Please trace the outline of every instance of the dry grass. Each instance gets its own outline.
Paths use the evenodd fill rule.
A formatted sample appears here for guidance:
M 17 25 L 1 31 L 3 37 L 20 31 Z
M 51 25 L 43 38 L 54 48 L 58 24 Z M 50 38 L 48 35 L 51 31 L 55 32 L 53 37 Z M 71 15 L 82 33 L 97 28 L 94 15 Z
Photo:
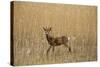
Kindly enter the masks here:
M 14 65 L 18 65 L 37 64 L 45 64 L 70 62 L 89 61 L 93 61 L 97 59 L 96 34 L 96 7 L 92 6 L 76 6 L 72 5 L 54 4 L 46 4 L 36 3 L 18 2 L 14 2 Z M 69 45 L 70 45 L 73 51 L 74 52 L 70 53 L 68 51 L 63 45 L 61 46 L 56 47 L 54 54 L 53 53 L 51 50 L 47 59 L 46 52 L 49 47 L 49 45 L 47 41 L 43 30 L 42 27 L 47 27 L 45 26 L 52 27 L 52 36 L 56 37 L 65 35 L 71 37 L 71 39 L 68 44 Z

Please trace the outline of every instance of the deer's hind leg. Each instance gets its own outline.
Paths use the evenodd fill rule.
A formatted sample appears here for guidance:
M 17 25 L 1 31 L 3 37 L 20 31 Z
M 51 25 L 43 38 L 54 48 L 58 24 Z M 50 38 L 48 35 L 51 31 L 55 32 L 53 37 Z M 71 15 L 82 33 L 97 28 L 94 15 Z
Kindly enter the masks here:
M 72 52 L 71 47 L 70 47 L 66 44 L 63 45 L 68 48 L 69 52 Z

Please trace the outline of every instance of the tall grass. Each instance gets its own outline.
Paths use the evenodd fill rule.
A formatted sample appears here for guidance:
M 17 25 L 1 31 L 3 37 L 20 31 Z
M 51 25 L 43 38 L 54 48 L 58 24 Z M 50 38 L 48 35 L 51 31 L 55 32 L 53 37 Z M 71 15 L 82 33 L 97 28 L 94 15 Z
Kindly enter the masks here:
M 75 6 L 73 5 L 51 4 L 28 3 L 22 2 L 15 2 L 14 5 L 14 43 L 14 63 L 15 65 L 34 64 L 38 64 L 57 63 L 71 62 L 86 61 L 92 61 L 97 59 L 96 48 L 97 50 L 96 43 L 96 7 L 92 6 Z M 63 46 L 57 46 L 53 54 L 52 49 L 49 53 L 48 57 L 46 56 L 46 52 L 49 47 L 49 45 L 45 36 L 44 32 L 42 28 L 47 26 L 50 27 L 52 27 L 52 30 L 51 35 L 55 37 L 66 36 L 70 37 L 71 38 L 69 42 L 68 43 L 69 46 L 71 46 L 72 52 L 70 53 L 69 54 L 68 49 Z

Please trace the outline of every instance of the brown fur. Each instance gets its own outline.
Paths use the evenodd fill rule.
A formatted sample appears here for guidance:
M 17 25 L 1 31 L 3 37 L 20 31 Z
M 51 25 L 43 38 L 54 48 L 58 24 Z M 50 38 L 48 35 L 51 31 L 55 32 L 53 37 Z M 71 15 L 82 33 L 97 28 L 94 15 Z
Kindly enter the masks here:
M 50 46 L 47 51 L 47 56 L 48 54 L 48 53 L 52 47 L 53 49 L 53 53 L 54 51 L 55 46 L 58 46 L 63 45 L 69 48 L 70 53 L 71 52 L 71 48 L 67 45 L 68 41 L 68 37 L 64 36 L 54 38 L 53 36 L 50 36 L 51 27 L 49 28 L 43 28 L 45 32 L 46 38 Z

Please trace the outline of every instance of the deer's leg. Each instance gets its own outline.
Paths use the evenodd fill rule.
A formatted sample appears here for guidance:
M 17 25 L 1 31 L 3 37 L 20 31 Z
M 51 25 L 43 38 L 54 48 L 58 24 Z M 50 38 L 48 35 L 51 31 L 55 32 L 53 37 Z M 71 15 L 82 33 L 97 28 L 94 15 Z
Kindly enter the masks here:
M 48 53 L 50 50 L 52 46 L 50 46 L 47 51 L 47 56 L 48 54 Z
M 53 52 L 54 54 L 55 47 L 54 45 L 52 50 Z
M 71 51 L 72 53 L 71 47 L 68 47 L 70 53 Z
M 71 52 L 71 48 L 66 44 L 63 45 L 69 49 L 69 52 Z

